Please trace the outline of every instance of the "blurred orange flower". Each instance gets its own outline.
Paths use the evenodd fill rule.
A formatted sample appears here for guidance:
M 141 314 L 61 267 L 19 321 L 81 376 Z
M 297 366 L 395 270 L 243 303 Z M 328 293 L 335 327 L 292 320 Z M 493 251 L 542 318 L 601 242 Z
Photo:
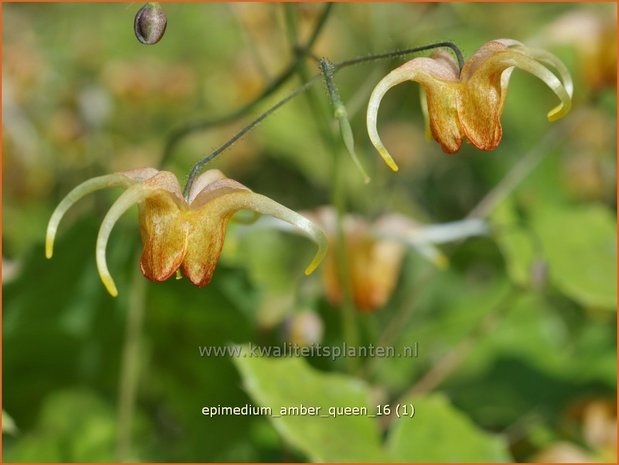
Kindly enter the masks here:
M 583 81 L 594 92 L 608 88 L 615 89 L 617 81 L 617 53 L 616 6 L 614 10 L 602 11 L 577 10 L 566 13 L 549 25 L 541 35 L 541 40 L 546 46 L 569 45 L 575 49 L 577 56 L 577 61 Z
M 299 214 L 262 195 L 254 193 L 243 185 L 226 177 L 218 170 L 210 170 L 195 179 L 187 198 L 183 197 L 178 181 L 172 173 L 151 168 L 144 168 L 94 178 L 82 183 L 67 195 L 55 210 L 48 224 L 46 242 L 46 256 L 51 259 L 55 235 L 60 221 L 67 210 L 76 202 L 89 193 L 108 187 L 121 186 L 127 189 L 112 206 L 103 220 L 97 239 L 96 252 L 97 267 L 102 281 L 111 295 L 115 297 L 118 293 L 107 266 L 105 252 L 111 230 L 121 215 L 133 205 L 139 204 L 139 217 L 143 247 L 141 262 L 142 273 L 150 280 L 163 281 L 179 270 L 196 286 L 205 286 L 210 282 L 221 253 L 228 221 L 239 210 L 246 209 L 278 218 L 294 226 L 318 244 L 318 251 L 305 273 L 310 274 L 320 263 L 326 253 L 326 238 L 321 229 Z
M 617 455 L 617 410 L 615 401 L 601 398 L 595 398 L 582 402 L 578 402 L 570 406 L 567 417 L 563 419 L 566 426 L 573 427 L 580 431 L 580 437 L 575 438 L 578 443 L 565 440 L 560 440 L 550 444 L 533 457 L 533 461 L 543 463 L 574 463 L 578 462 L 587 463 L 616 463 Z
M 390 297 L 397 283 L 406 249 L 402 244 L 393 241 L 378 239 L 372 235 L 371 225 L 361 218 L 353 216 L 348 216 L 343 223 L 346 239 L 346 255 L 348 263 L 349 283 L 356 308 L 363 312 L 371 312 L 384 306 Z M 343 288 L 338 272 L 336 252 L 327 255 L 323 271 L 323 283 L 326 295 L 332 305 L 341 305 Z M 322 209 L 320 213 L 323 222 L 332 224 L 326 230 L 331 233 L 331 250 L 335 251 L 335 216 L 333 210 Z
M 388 301 L 396 286 L 407 247 L 411 247 L 438 268 L 445 268 L 448 264 L 448 260 L 435 245 L 487 233 L 487 225 L 483 220 L 470 219 L 448 223 L 424 225 L 417 223 L 409 218 L 399 214 L 385 214 L 372 223 L 356 215 L 346 215 L 342 224 L 346 240 L 346 258 L 348 265 L 348 283 L 356 308 L 363 312 L 371 312 L 383 307 Z M 322 227 L 326 231 L 330 247 L 326 257 L 322 275 L 326 296 L 333 306 L 341 304 L 343 287 L 338 270 L 337 258 L 335 250 L 337 227 L 336 213 L 332 207 L 324 207 L 303 214 Z
M 380 139 L 377 128 L 377 118 L 379 106 L 386 92 L 396 85 L 408 80 L 418 82 L 422 85 L 422 107 L 426 123 L 432 135 L 446 153 L 456 153 L 465 138 L 481 150 L 491 150 L 497 147 L 502 137 L 502 130 L 500 119 L 505 101 L 509 79 L 514 68 L 520 68 L 538 77 L 559 97 L 561 103 L 548 113 L 548 120 L 553 121 L 564 116 L 570 110 L 573 87 L 570 74 L 560 60 L 548 52 L 526 48 L 522 43 L 509 39 L 500 39 L 486 43 L 466 62 L 461 70 L 451 55 L 441 50 L 434 52 L 431 58 L 424 57 L 416 58 L 395 69 L 379 82 L 371 95 L 367 112 L 367 129 L 371 141 L 387 164 L 396 172 L 398 167 Z M 544 65 L 549 65 L 557 71 L 559 78 Z

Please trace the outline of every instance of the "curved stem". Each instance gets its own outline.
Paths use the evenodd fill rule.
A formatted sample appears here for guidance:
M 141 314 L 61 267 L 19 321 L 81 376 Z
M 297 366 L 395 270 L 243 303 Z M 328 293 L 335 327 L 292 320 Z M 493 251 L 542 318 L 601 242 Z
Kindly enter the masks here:
M 321 77 L 321 72 L 311 77 L 301 86 L 294 90 L 281 100 L 267 110 L 248 125 L 243 128 L 229 140 L 221 146 L 196 163 L 191 170 L 184 191 L 185 197 L 190 190 L 193 182 L 203 167 L 218 156 L 266 118 L 298 95 L 304 92 Z M 448 42 L 441 42 L 405 50 L 372 55 L 367 56 L 345 61 L 332 65 L 332 70 L 333 74 L 343 68 L 370 61 L 396 57 L 436 48 L 447 47 L 451 48 L 455 53 L 460 65 L 463 64 L 462 54 L 455 44 Z M 299 70 L 304 65 L 301 60 L 291 71 L 291 74 Z
M 334 116 L 337 120 L 340 128 L 340 133 L 346 149 L 356 167 L 362 176 L 366 184 L 370 182 L 370 178 L 356 153 L 354 145 L 354 138 L 352 128 L 349 121 L 346 108 L 341 99 L 336 85 L 334 79 L 335 66 L 326 58 L 319 59 L 319 66 L 325 82 L 334 112 Z
M 464 64 L 464 60 L 461 50 L 452 42 L 447 41 L 445 42 L 439 42 L 427 45 L 402 50 L 376 54 L 372 54 L 365 56 L 343 61 L 335 65 L 336 70 L 342 68 L 355 65 L 366 62 L 390 58 L 394 58 L 437 48 L 450 48 L 454 54 L 458 62 L 459 69 L 461 70 Z
M 204 158 L 196 163 L 191 169 L 183 194 L 187 198 L 194 180 L 200 172 L 202 167 L 214 159 L 264 120 L 282 106 L 292 99 L 306 90 L 318 79 L 319 74 L 302 86 L 296 89 L 274 105 L 249 124 L 242 129 L 224 144 Z
M 299 52 L 291 63 L 268 85 L 264 88 L 262 92 L 251 101 L 239 108 L 229 113 L 216 118 L 192 122 L 183 126 L 172 132 L 166 143 L 160 163 L 161 167 L 166 165 L 170 158 L 174 149 L 180 140 L 192 133 L 200 131 L 232 122 L 245 115 L 255 108 L 261 102 L 275 92 L 291 78 L 300 64 L 304 59 L 304 50 L 309 51 L 314 45 L 325 25 L 333 6 L 333 3 L 327 3 L 324 8 L 310 36 L 305 44 L 299 48 Z
M 349 277 L 349 266 L 347 254 L 346 239 L 343 226 L 343 221 L 346 210 L 346 201 L 344 179 L 341 172 L 336 141 L 333 133 L 328 123 L 329 118 L 326 108 L 321 105 L 322 100 L 306 94 L 308 104 L 318 127 L 319 133 L 325 145 L 332 154 L 332 185 L 331 198 L 336 210 L 336 232 L 334 252 L 337 278 L 340 283 L 342 292 L 341 310 L 343 339 L 351 346 L 358 346 L 359 338 L 356 314 Z M 292 47 L 295 47 L 296 39 L 296 18 L 291 7 L 286 7 L 287 27 L 288 38 Z M 302 63 L 297 70 L 297 72 L 305 85 L 311 84 L 315 80 L 319 78 L 322 74 L 311 77 L 306 63 Z M 347 368 L 350 372 L 354 372 L 358 366 L 359 360 L 355 358 L 346 358 Z M 326 66 L 326 60 L 318 59 L 321 66 Z

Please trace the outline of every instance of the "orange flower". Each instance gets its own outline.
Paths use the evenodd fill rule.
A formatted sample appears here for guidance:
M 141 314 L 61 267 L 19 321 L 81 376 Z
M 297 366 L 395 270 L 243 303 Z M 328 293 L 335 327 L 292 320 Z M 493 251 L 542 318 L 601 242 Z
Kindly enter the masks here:
M 571 45 L 576 53 L 576 64 L 580 70 L 583 81 L 594 93 L 608 88 L 615 89 L 617 81 L 617 68 L 616 21 L 617 13 L 615 5 L 609 4 L 608 9 L 592 10 L 579 9 L 564 14 L 551 23 L 541 34 L 538 40 L 545 45 L 551 46 L 562 45 Z
M 390 298 L 396 286 L 407 247 L 413 248 L 423 257 L 439 268 L 448 267 L 448 260 L 435 245 L 463 239 L 468 237 L 488 234 L 487 223 L 478 219 L 472 219 L 440 224 L 420 224 L 400 214 L 385 214 L 372 223 L 356 215 L 345 215 L 342 226 L 346 241 L 345 255 L 348 266 L 348 285 L 356 307 L 363 312 L 371 312 L 384 307 Z M 341 305 L 343 287 L 338 271 L 335 247 L 330 247 L 322 271 L 322 278 L 326 296 L 333 306 Z M 315 210 L 305 212 L 305 215 L 323 227 L 326 232 L 330 245 L 334 246 L 336 242 L 337 226 L 336 212 L 330 207 L 322 207 Z
M 343 226 L 346 239 L 346 256 L 348 263 L 348 283 L 356 308 L 362 312 L 370 312 L 383 307 L 389 299 L 397 283 L 406 249 L 404 245 L 395 241 L 378 239 L 372 235 L 372 226 L 360 217 L 350 215 L 345 218 Z M 331 304 L 336 306 L 341 304 L 343 288 L 338 271 L 336 252 L 327 254 L 322 276 L 326 295 Z M 328 209 L 323 209 L 316 212 L 321 216 L 319 223 L 325 226 L 331 222 L 331 226 L 325 228 L 332 238 L 330 245 L 335 245 L 335 211 Z
M 187 199 L 183 198 L 178 181 L 172 173 L 151 168 L 145 168 L 93 178 L 82 183 L 67 195 L 55 210 L 48 225 L 46 241 L 46 256 L 51 259 L 56 231 L 61 218 L 72 205 L 87 194 L 108 187 L 121 186 L 127 189 L 112 206 L 103 220 L 97 239 L 96 252 L 97 267 L 102 281 L 112 296 L 119 294 L 107 266 L 105 252 L 108 239 L 114 225 L 122 214 L 133 205 L 139 204 L 139 217 L 143 247 L 141 260 L 142 273 L 152 281 L 164 281 L 179 269 L 196 286 L 205 286 L 210 282 L 222 249 L 227 224 L 233 214 L 240 210 L 246 209 L 278 218 L 294 226 L 318 244 L 318 251 L 305 272 L 309 274 L 320 264 L 326 252 L 326 238 L 322 230 L 304 217 L 266 197 L 255 193 L 236 181 L 226 178 L 219 170 L 209 170 L 197 178 L 193 184 Z
M 487 42 L 465 63 L 461 71 L 452 57 L 444 51 L 436 51 L 431 58 L 423 57 L 413 59 L 388 74 L 374 89 L 369 102 L 367 114 L 367 126 L 370 139 L 386 163 L 396 172 L 398 167 L 382 143 L 377 130 L 377 116 L 380 103 L 386 92 L 394 86 L 408 80 L 418 82 L 422 87 L 422 107 L 426 123 L 435 139 L 446 153 L 456 153 L 465 138 L 478 148 L 487 151 L 496 148 L 501 140 L 502 130 L 500 119 L 505 101 L 509 79 L 514 68 L 520 68 L 538 77 L 557 95 L 561 103 L 547 114 L 549 121 L 554 121 L 564 116 L 570 110 L 573 87 L 569 73 L 561 61 L 553 55 L 545 51 L 529 49 L 519 42 L 507 38 Z M 560 79 L 544 65 L 549 65 L 555 69 Z

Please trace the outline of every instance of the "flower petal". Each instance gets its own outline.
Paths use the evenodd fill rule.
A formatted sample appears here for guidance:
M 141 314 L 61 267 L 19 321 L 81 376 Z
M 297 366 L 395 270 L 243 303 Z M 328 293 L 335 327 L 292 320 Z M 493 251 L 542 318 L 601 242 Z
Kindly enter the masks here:
M 540 52 L 532 52 L 522 46 L 515 46 L 486 56 L 485 61 L 477 66 L 472 76 L 468 71 L 462 74 L 464 86 L 458 100 L 458 113 L 466 135 L 474 145 L 483 150 L 493 150 L 500 141 L 502 132 L 500 120 L 506 96 L 507 86 L 511 72 L 515 68 L 522 69 L 536 76 L 546 83 L 561 100 L 561 104 L 548 113 L 549 120 L 553 121 L 565 115 L 571 106 L 571 98 L 570 94 L 572 87 L 569 74 L 556 58 L 551 60 L 548 54 Z M 536 56 L 542 61 L 551 63 L 555 66 L 566 81 L 565 85 L 547 68 L 537 61 Z
M 157 171 L 154 175 L 146 179 L 143 179 L 143 185 L 145 188 L 156 189 L 166 191 L 177 204 L 186 204 L 180 186 L 176 177 L 174 174 L 168 171 Z
M 324 232 L 316 225 L 303 216 L 260 194 L 251 193 L 243 195 L 246 198 L 242 201 L 246 206 L 244 207 L 263 214 L 269 215 L 282 220 L 294 226 L 310 239 L 317 244 L 318 250 L 310 263 L 305 270 L 306 275 L 311 274 L 319 265 L 325 257 L 327 250 L 327 238 Z
M 248 188 L 237 182 L 227 178 L 220 170 L 209 170 L 198 177 L 192 188 L 189 196 L 190 208 L 186 215 L 189 226 L 188 241 L 189 246 L 182 264 L 182 271 L 192 283 L 198 286 L 205 286 L 210 282 L 221 253 L 228 222 L 234 213 L 243 208 L 222 208 L 222 206 L 232 207 L 229 200 L 233 194 L 242 193 L 247 194 L 251 192 Z
M 98 234 L 96 246 L 96 258 L 98 270 L 102 281 L 110 294 L 115 297 L 118 292 L 108 269 L 105 254 L 107 243 L 113 227 L 123 213 L 135 204 L 150 199 L 159 199 L 159 203 L 153 200 L 141 210 L 140 220 L 143 237 L 146 233 L 147 239 L 151 239 L 150 232 L 154 231 L 165 238 L 156 237 L 150 242 L 144 239 L 145 247 L 142 257 L 142 270 L 148 278 L 158 277 L 167 272 L 167 261 L 179 253 L 176 249 L 181 248 L 183 254 L 185 245 L 170 241 L 168 228 L 174 231 L 175 223 L 170 220 L 170 215 L 174 216 L 185 203 L 175 176 L 168 172 L 149 169 L 148 173 L 141 170 L 124 173 L 142 181 L 132 186 L 121 195 L 112 206 L 104 218 Z M 156 258 L 147 262 L 146 272 L 144 266 L 144 255 L 150 252 Z M 169 274 L 174 273 L 182 260 L 182 256 L 177 261 L 176 267 Z M 155 255 L 164 249 L 168 256 Z M 147 265 L 155 263 L 151 270 Z M 161 208 L 161 203 L 166 204 L 165 208 Z M 146 274 L 152 271 L 152 275 Z M 175 235 L 173 239 L 179 238 Z
M 469 80 L 477 71 L 489 58 L 498 53 L 506 50 L 510 47 L 520 46 L 524 46 L 522 43 L 511 39 L 498 39 L 487 42 L 483 45 L 472 55 L 467 59 L 462 69 L 460 76 L 461 81 L 465 82 Z
M 233 213 L 221 215 L 211 212 L 207 206 L 199 211 L 188 213 L 189 230 L 187 240 L 187 249 L 181 266 L 183 274 L 196 286 L 203 287 L 210 283 L 221 253 L 226 233 L 227 224 Z
M 197 209 L 188 211 L 188 220 L 191 224 L 190 233 L 188 240 L 189 246 L 182 267 L 184 273 L 191 282 L 199 286 L 203 286 L 209 283 L 220 255 L 224 240 L 227 224 L 231 216 L 239 210 L 246 209 L 278 218 L 293 225 L 311 239 L 318 244 L 318 251 L 304 273 L 309 274 L 315 269 L 325 256 L 327 247 L 327 240 L 322 230 L 304 217 L 293 211 L 264 196 L 251 192 L 238 183 L 233 183 L 244 188 L 231 191 L 233 185 L 227 182 L 232 180 L 225 179 L 215 183 L 226 184 L 226 192 L 218 196 L 215 190 L 210 193 L 211 197 Z M 195 200 L 200 199 L 201 194 Z
M 369 237 L 361 240 L 358 246 L 349 251 L 350 269 L 354 301 L 358 309 L 363 312 L 373 311 L 384 306 L 390 298 L 397 283 L 406 249 L 397 242 L 382 240 L 374 240 Z
M 561 79 L 563 89 L 558 89 L 559 94 L 553 87 L 553 90 L 561 100 L 560 104 L 549 112 L 547 116 L 549 121 L 555 121 L 561 118 L 567 114 L 571 108 L 571 99 L 573 95 L 573 84 L 571 76 L 568 70 L 561 60 L 554 55 L 543 50 L 535 49 L 527 49 L 529 54 L 540 62 L 552 66 L 558 73 Z M 550 87 L 552 88 L 550 83 L 538 76 Z M 556 85 L 556 81 L 552 80 L 553 85 Z M 563 94 L 566 93 L 568 98 Z
M 183 203 L 178 204 L 175 198 L 168 191 L 158 190 L 147 197 L 140 206 L 140 229 L 143 245 L 143 249 L 140 261 L 141 269 L 145 277 L 153 281 L 161 282 L 166 280 L 177 271 L 186 255 L 189 231 L 189 225 L 185 219 L 186 211 L 183 207 Z
M 425 258 L 439 268 L 445 268 L 448 264 L 447 257 L 433 244 L 438 244 L 462 240 L 470 237 L 488 235 L 489 227 L 486 221 L 473 218 L 446 223 L 430 224 L 420 224 L 405 216 L 395 213 L 382 216 L 376 223 L 373 229 L 373 235 L 378 239 L 386 240 L 388 239 L 409 245 Z
M 197 177 L 193 183 L 191 187 L 187 201 L 191 204 L 200 193 L 211 184 L 219 180 L 223 179 L 227 179 L 225 175 L 219 170 L 215 169 L 211 169 L 206 171 Z
M 123 213 L 137 203 L 143 200 L 148 196 L 153 194 L 153 191 L 144 189 L 141 184 L 136 184 L 127 189 L 116 201 L 109 210 L 104 218 L 99 231 L 96 244 L 96 256 L 97 268 L 101 279 L 108 292 L 114 297 L 118 296 L 118 292 L 108 269 L 105 254 L 108 240 L 113 227 Z
M 154 168 L 148 167 L 143 167 L 122 172 L 122 174 L 132 179 L 132 180 L 141 182 L 152 178 L 157 175 L 160 171 Z
M 462 134 L 455 107 L 456 95 L 459 87 L 457 66 L 450 56 L 442 52 L 436 52 L 432 58 L 416 58 L 395 69 L 380 81 L 371 94 L 367 112 L 367 129 L 371 141 L 384 160 L 395 172 L 399 169 L 378 135 L 377 124 L 378 109 L 381 101 L 387 91 L 396 85 L 408 80 L 417 82 L 421 84 L 427 96 L 431 130 L 435 138 L 446 152 L 451 153 L 457 151 L 461 144 Z
M 238 182 L 225 177 L 222 173 L 217 170 L 211 170 L 200 176 L 202 178 L 206 175 L 212 173 L 209 182 L 203 182 L 200 191 L 196 192 L 195 193 L 192 187 L 192 195 L 189 204 L 192 209 L 197 210 L 203 205 L 215 199 L 224 195 L 236 192 L 251 192 L 250 189 Z M 216 176 L 220 173 L 222 177 Z
M 69 192 L 56 208 L 53 213 L 49 221 L 46 234 L 45 254 L 47 258 L 51 258 L 53 254 L 53 246 L 58 226 L 66 211 L 78 201 L 85 196 L 95 191 L 110 187 L 123 186 L 128 186 L 136 182 L 122 172 L 114 174 L 101 176 L 90 179 L 82 183 Z
M 407 217 L 399 214 L 388 214 L 381 217 L 375 224 L 372 233 L 375 237 L 377 241 L 392 241 L 399 244 L 405 244 L 415 249 L 421 256 L 425 258 L 437 267 L 442 269 L 448 267 L 448 259 L 438 248 L 433 245 L 432 241 L 421 234 L 422 230 L 425 226 L 419 224 Z
M 430 121 L 428 107 L 428 103 L 426 94 L 422 86 L 420 89 L 420 102 L 422 113 L 424 120 L 424 133 L 425 137 L 428 141 L 432 139 L 432 132 L 430 126 Z

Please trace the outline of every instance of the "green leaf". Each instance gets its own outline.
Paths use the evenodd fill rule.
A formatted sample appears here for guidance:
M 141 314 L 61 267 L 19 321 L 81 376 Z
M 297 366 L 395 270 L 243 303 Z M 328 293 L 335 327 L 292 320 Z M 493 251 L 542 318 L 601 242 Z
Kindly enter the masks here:
M 116 419 L 114 410 L 98 396 L 89 390 L 75 389 L 58 391 L 47 397 L 39 417 L 36 428 L 20 437 L 4 458 L 8 461 L 22 462 L 46 460 L 58 462 L 111 461 L 115 459 Z
M 310 367 L 303 359 L 294 357 L 278 359 L 251 357 L 246 351 L 243 356 L 234 360 L 241 373 L 245 387 L 253 399 L 262 406 L 271 408 L 273 415 L 279 415 L 281 407 L 290 407 L 303 405 L 307 407 L 320 407 L 320 416 L 293 415 L 270 419 L 277 430 L 288 442 L 307 455 L 312 462 L 376 462 L 389 460 L 380 445 L 378 423 L 367 415 L 351 416 L 324 417 L 329 415 L 329 408 L 348 407 L 367 407 L 370 413 L 370 392 L 368 386 L 356 379 L 338 374 L 325 374 Z
M 115 455 L 99 456 L 96 447 L 90 445 L 105 429 L 97 421 L 73 430 L 79 443 L 70 451 L 53 437 L 42 433 L 37 423 L 50 402 L 60 411 L 70 408 L 57 400 L 56 394 L 75 387 L 88 388 L 113 409 L 117 407 L 118 378 L 126 324 L 127 302 L 131 292 L 132 278 L 138 265 L 139 234 L 134 226 L 116 231 L 108 249 L 109 264 L 122 294 L 116 299 L 110 297 L 101 284 L 94 259 L 94 245 L 100 220 L 89 216 L 60 231 L 53 259 L 47 261 L 41 244 L 25 257 L 19 277 L 3 288 L 3 341 L 12 349 L 3 354 L 4 375 L 12 380 L 3 386 L 4 406 L 18 424 L 20 434 L 15 438 L 7 436 L 6 454 L 15 446 L 11 461 L 42 462 L 117 460 Z M 254 424 L 260 421 L 271 428 L 266 419 L 247 417 L 219 417 L 206 422 L 198 412 L 204 398 L 215 404 L 232 405 L 247 403 L 248 398 L 241 388 L 237 370 L 228 357 L 199 357 L 199 345 L 224 345 L 230 342 L 240 343 L 251 339 L 253 328 L 245 316 L 221 290 L 226 282 L 242 281 L 242 273 L 219 264 L 213 281 L 207 289 L 194 287 L 186 279 L 155 283 L 147 282 L 147 305 L 140 356 L 140 377 L 136 418 L 145 418 L 147 427 L 134 431 L 135 460 L 170 462 L 252 462 L 280 460 L 278 456 L 263 457 L 259 444 L 250 437 Z M 36 382 L 30 377 L 19 373 L 36 373 Z M 81 410 L 93 413 L 93 406 Z M 249 291 L 246 305 L 252 304 Z
M 454 408 L 443 395 L 435 394 L 431 396 L 412 398 L 405 402 L 415 406 L 415 417 L 394 419 L 394 424 L 388 438 L 387 446 L 396 461 L 411 462 L 505 462 L 512 461 L 503 438 L 487 433 L 480 429 L 462 413 Z
M 422 294 L 416 297 L 417 301 L 415 315 L 408 327 L 403 327 L 396 343 L 396 352 L 402 352 L 406 346 L 418 343 L 420 354 L 419 358 L 397 357 L 382 358 L 372 361 L 374 372 L 385 388 L 394 396 L 408 388 L 412 379 L 418 378 L 431 368 L 437 354 L 443 354 L 465 337 L 491 309 L 495 307 L 509 289 L 509 282 L 503 277 L 492 277 L 477 281 L 469 280 L 453 266 L 450 269 L 439 273 L 425 287 Z
M 533 226 L 542 241 L 543 252 L 549 263 L 550 275 L 553 283 L 567 295 L 583 305 L 617 310 L 616 289 L 617 277 L 616 270 L 617 258 L 615 218 L 608 209 L 601 206 L 594 205 L 586 207 L 571 207 L 541 206 L 535 209 L 533 217 Z
M 527 286 L 531 281 L 531 271 L 535 258 L 543 259 L 548 263 L 551 281 L 561 292 L 583 305 L 616 310 L 616 267 L 617 259 L 615 218 L 609 210 L 603 206 L 591 205 L 584 207 L 563 206 L 539 202 L 530 212 L 530 230 L 515 224 L 517 220 L 513 207 L 506 203 L 493 214 L 493 222 L 498 226 L 497 242 L 506 259 L 508 275 L 516 284 Z
M 497 243 L 506 260 L 506 266 L 508 275 L 513 282 L 523 286 L 528 286 L 530 282 L 532 264 L 535 257 L 535 252 L 533 244 L 533 237 L 524 227 L 517 225 L 518 218 L 511 203 L 507 201 L 502 204 L 492 215 L 492 222 L 498 227 L 499 231 L 496 237 Z

